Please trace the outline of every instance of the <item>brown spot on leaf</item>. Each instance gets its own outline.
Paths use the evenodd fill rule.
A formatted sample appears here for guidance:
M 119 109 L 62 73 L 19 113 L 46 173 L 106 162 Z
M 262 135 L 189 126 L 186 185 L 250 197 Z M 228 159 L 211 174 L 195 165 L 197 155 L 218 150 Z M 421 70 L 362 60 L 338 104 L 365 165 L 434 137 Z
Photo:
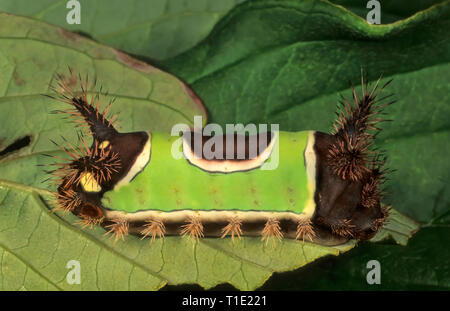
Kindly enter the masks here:
M 79 35 L 73 32 L 71 32 L 67 30 L 61 28 L 60 31 L 63 36 L 71 41 L 75 42 L 79 40 L 82 36 Z
M 16 70 L 13 75 L 13 79 L 16 85 L 21 86 L 26 82 L 20 77 L 20 76 Z

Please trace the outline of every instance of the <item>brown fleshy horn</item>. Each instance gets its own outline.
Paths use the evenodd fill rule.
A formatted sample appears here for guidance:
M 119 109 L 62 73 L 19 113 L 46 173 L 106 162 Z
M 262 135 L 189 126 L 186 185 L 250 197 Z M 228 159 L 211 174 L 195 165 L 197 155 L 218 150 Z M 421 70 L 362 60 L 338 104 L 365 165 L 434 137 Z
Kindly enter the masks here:
M 361 73 L 362 96 L 360 97 L 352 84 L 353 104 L 342 96 L 340 111 L 337 120 L 333 126 L 333 133 L 335 142 L 330 145 L 327 157 L 329 165 L 334 174 L 344 180 L 359 181 L 371 170 L 367 167 L 374 156 L 374 152 L 371 149 L 373 145 L 375 136 L 379 130 L 376 124 L 386 120 L 378 117 L 384 108 L 395 101 L 392 101 L 385 104 L 378 103 L 392 96 L 392 94 L 378 98 L 382 91 L 392 80 L 387 81 L 379 90 L 378 87 L 382 77 L 378 79 L 373 88 L 369 91 L 369 85 L 364 79 L 364 72 Z
M 262 231 L 261 233 L 262 237 L 261 241 L 266 241 L 266 246 L 270 237 L 271 238 L 274 243 L 276 238 L 280 241 L 282 240 L 283 236 L 279 222 L 279 221 L 273 218 L 269 218 L 266 222 L 265 226 Z
M 145 227 L 141 232 L 142 236 L 143 235 L 142 239 L 147 238 L 145 237 L 151 236 L 151 240 L 152 244 L 155 241 L 156 237 L 161 238 L 165 237 L 164 236 L 166 231 L 165 226 L 163 222 L 159 220 L 148 220 L 146 224 L 144 225 Z
M 83 80 L 80 74 L 76 76 L 70 67 L 69 70 L 69 77 L 59 74 L 55 74 L 55 83 L 50 88 L 56 95 L 45 95 L 45 96 L 70 105 L 75 109 L 69 110 L 58 110 L 54 112 L 68 114 L 70 118 L 78 125 L 82 127 L 87 126 L 94 137 L 100 141 L 107 140 L 113 135 L 118 134 L 114 126 L 117 119 L 117 115 L 109 115 L 110 109 L 114 101 L 114 99 L 109 102 L 103 110 L 104 98 L 107 94 L 102 95 L 102 87 L 96 92 L 96 79 L 90 82 L 88 76 Z M 81 92 L 75 90 L 79 85 Z M 93 93 L 88 99 L 88 92 Z
M 110 229 L 104 235 L 112 234 L 110 235 L 114 237 L 114 243 L 116 243 L 119 238 L 121 238 L 123 242 L 125 240 L 125 236 L 128 235 L 129 228 L 129 224 L 127 221 L 119 219 L 115 219 L 117 220 L 112 220 L 113 223 L 109 225 L 105 226 L 105 228 Z
M 196 216 L 189 216 L 187 220 L 185 225 L 181 226 L 182 230 L 180 231 L 181 235 L 185 236 L 189 236 L 191 238 L 195 240 L 197 240 L 200 238 L 204 237 L 203 230 L 203 225 L 201 222 L 200 218 Z
M 349 219 L 342 219 L 344 220 L 339 220 L 331 224 L 331 229 L 334 234 L 344 237 L 349 237 L 353 238 L 354 236 L 354 232 L 353 232 L 355 227 L 351 222 Z
M 242 221 L 236 216 L 228 219 L 228 224 L 222 229 L 222 233 L 221 238 L 223 238 L 227 236 L 227 235 L 231 235 L 231 238 L 234 243 L 234 238 L 235 236 L 240 239 L 242 234 L 242 230 L 241 225 L 242 227 Z
M 79 185 L 81 179 L 84 173 L 90 173 L 93 177 L 97 184 L 101 184 L 110 180 L 113 174 L 119 172 L 121 165 L 121 161 L 117 153 L 113 152 L 109 146 L 103 148 L 96 139 L 90 148 L 89 148 L 83 136 L 79 136 L 79 149 L 63 138 L 65 143 L 67 144 L 67 148 L 62 146 L 53 141 L 51 141 L 69 157 L 62 157 L 50 155 L 45 155 L 60 161 L 50 165 L 58 167 L 54 170 L 49 172 L 56 180 L 55 182 L 59 184 L 64 180 L 65 189 L 74 185 Z
M 303 243 L 305 241 L 305 237 L 306 237 L 311 241 L 313 241 L 313 239 L 316 235 L 316 234 L 313 228 L 312 223 L 310 219 L 303 219 L 298 222 L 297 226 L 296 239 L 298 240 L 302 239 Z

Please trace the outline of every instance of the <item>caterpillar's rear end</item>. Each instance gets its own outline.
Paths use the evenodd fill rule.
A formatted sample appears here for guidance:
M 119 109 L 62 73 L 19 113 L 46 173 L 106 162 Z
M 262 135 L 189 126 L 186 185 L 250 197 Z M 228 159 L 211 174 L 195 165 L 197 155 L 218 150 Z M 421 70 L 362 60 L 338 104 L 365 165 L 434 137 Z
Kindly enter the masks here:
M 352 103 L 343 99 L 340 113 L 332 134 L 314 132 L 314 151 L 316 159 L 315 175 L 314 212 L 307 218 L 297 217 L 294 212 L 292 223 L 285 226 L 274 217 L 261 218 L 261 224 L 246 223 L 247 219 L 237 216 L 245 214 L 234 213 L 235 216 L 224 219 L 222 228 L 211 235 L 216 237 L 251 235 L 244 230 L 251 225 L 253 236 L 256 229 L 264 239 L 271 236 L 276 238 L 289 237 L 326 244 L 341 243 L 352 238 L 363 240 L 371 238 L 385 223 L 388 211 L 381 206 L 382 192 L 381 187 L 385 177 L 384 157 L 375 151 L 373 147 L 381 111 L 387 104 L 379 104 L 390 96 L 379 98 L 380 93 L 389 82 L 379 88 L 379 79 L 373 88 L 369 89 L 368 84 L 362 80 L 362 94 L 360 98 L 354 88 Z M 147 132 L 119 133 L 114 126 L 115 116 L 107 116 L 111 103 L 102 111 L 101 93 L 97 93 L 89 99 L 87 95 L 89 86 L 88 80 L 78 79 L 81 86 L 81 93 L 76 93 L 72 85 L 74 73 L 70 72 L 70 77 L 58 76 L 54 90 L 57 94 L 54 98 L 70 105 L 74 110 L 60 111 L 71 115 L 79 124 L 86 125 L 94 141 L 89 147 L 81 134 L 78 148 L 65 141 L 61 149 L 69 156 L 56 164 L 57 168 L 50 173 L 57 177 L 58 192 L 56 199 L 56 208 L 71 212 L 79 216 L 81 225 L 90 227 L 101 225 L 117 238 L 122 238 L 129 233 L 137 234 L 143 237 L 160 238 L 172 232 L 197 238 L 203 237 L 211 224 L 200 217 L 195 217 L 188 213 L 185 220 L 180 218 L 179 222 L 166 222 L 164 217 L 150 217 L 144 220 L 130 215 L 118 217 L 119 213 L 109 210 L 102 205 L 102 198 L 105 192 L 112 191 L 117 184 L 131 181 L 147 164 L 142 160 L 151 138 Z M 170 231 L 168 227 L 174 227 L 178 230 Z
M 376 134 L 379 132 L 378 123 L 385 120 L 380 117 L 382 109 L 394 101 L 381 103 L 392 96 L 389 95 L 379 98 L 380 93 L 391 81 L 379 88 L 380 78 L 371 90 L 366 83 L 362 77 L 362 94 L 360 98 L 353 86 L 353 104 L 342 97 L 342 106 L 332 134 L 316 133 L 316 143 L 315 147 L 318 161 L 323 164 L 318 166 L 317 178 L 316 203 L 316 212 L 314 216 L 314 223 L 319 227 L 325 227 L 334 234 L 344 237 L 364 240 L 372 238 L 386 221 L 388 214 L 388 209 L 381 206 L 382 193 L 382 185 L 385 179 L 386 171 L 383 167 L 385 163 L 385 157 L 373 147 Z

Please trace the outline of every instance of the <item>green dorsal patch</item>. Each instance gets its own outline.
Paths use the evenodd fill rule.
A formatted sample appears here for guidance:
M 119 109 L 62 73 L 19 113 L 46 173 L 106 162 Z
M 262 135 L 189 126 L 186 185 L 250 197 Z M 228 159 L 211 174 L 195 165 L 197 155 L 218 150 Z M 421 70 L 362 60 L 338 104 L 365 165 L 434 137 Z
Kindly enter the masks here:
M 152 133 L 152 148 L 150 162 L 146 167 L 130 184 L 126 185 L 115 191 L 105 192 L 102 202 L 106 208 L 118 211 L 133 212 L 148 210 L 156 210 L 168 212 L 178 210 L 197 210 L 286 211 L 297 213 L 302 213 L 313 195 L 314 190 L 309 188 L 304 155 L 308 140 L 309 131 L 292 133 L 280 132 L 279 137 L 279 166 L 273 170 L 262 170 L 258 168 L 248 171 L 225 174 L 221 173 L 210 173 L 190 164 L 185 158 L 175 159 L 171 153 L 172 146 L 179 137 L 174 137 L 160 133 Z

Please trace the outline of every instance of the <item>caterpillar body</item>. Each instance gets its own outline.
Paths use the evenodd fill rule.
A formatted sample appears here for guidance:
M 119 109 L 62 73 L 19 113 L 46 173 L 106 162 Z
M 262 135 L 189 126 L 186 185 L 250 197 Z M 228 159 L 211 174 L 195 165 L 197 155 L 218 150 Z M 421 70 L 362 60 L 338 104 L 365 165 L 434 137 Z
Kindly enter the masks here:
M 275 131 L 249 136 L 238 137 L 234 134 L 234 145 L 222 144 L 223 148 L 214 152 L 226 155 L 244 149 L 244 158 L 207 159 L 198 154 L 196 144 L 203 146 L 209 138 L 200 131 L 188 130 L 178 136 L 155 132 L 119 133 L 114 126 L 115 117 L 108 117 L 110 104 L 102 111 L 100 91 L 88 100 L 89 81 L 79 78 L 81 92 L 76 92 L 63 75 L 57 75 L 53 98 L 71 105 L 73 109 L 59 112 L 68 113 L 89 128 L 93 141 L 89 147 L 84 137 L 80 135 L 79 147 L 69 144 L 60 147 L 69 157 L 57 163 L 51 174 L 56 177 L 58 188 L 54 208 L 75 213 L 80 219 L 80 224 L 85 227 L 102 226 L 117 239 L 132 234 L 153 239 L 171 235 L 183 235 L 196 239 L 204 237 L 237 238 L 244 236 L 260 236 L 262 240 L 289 238 L 329 245 L 341 244 L 352 238 L 362 240 L 371 238 L 385 223 L 389 212 L 379 204 L 382 196 L 381 186 L 386 172 L 383 168 L 385 160 L 372 149 L 375 134 L 379 131 L 375 123 L 383 121 L 376 117 L 387 104 L 380 105 L 379 94 L 390 81 L 379 89 L 379 79 L 372 89 L 362 80 L 362 97 L 353 89 L 353 102 L 342 99 L 342 108 L 331 134 L 314 131 L 287 132 Z M 174 159 L 172 152 L 177 140 L 183 157 Z M 252 155 L 249 149 L 249 141 L 256 141 L 259 147 L 257 153 Z M 266 164 L 273 162 L 275 156 L 278 164 L 275 169 L 263 169 Z M 224 135 L 224 141 L 230 136 Z

